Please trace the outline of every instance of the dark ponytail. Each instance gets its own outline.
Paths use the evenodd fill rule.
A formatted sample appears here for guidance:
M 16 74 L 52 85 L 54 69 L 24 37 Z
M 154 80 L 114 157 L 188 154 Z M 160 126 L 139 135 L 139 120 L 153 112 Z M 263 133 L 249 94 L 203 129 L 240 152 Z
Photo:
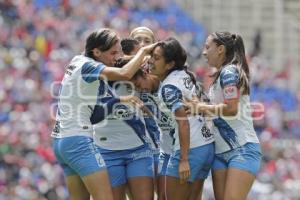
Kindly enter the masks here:
M 232 34 L 228 32 L 215 32 L 210 35 L 213 37 L 213 41 L 219 46 L 220 45 L 224 45 L 226 50 L 225 53 L 225 60 L 223 64 L 221 65 L 224 66 L 230 64 L 236 65 L 239 73 L 239 79 L 238 88 L 243 88 L 243 94 L 249 94 L 250 92 L 250 88 L 249 84 L 250 76 L 249 68 L 247 62 L 245 54 L 245 50 L 243 40 L 241 36 L 237 34 Z M 214 83 L 217 80 L 220 74 L 221 70 L 220 70 L 214 74 L 215 79 Z
M 231 63 L 237 65 L 238 67 L 240 81 L 238 86 L 243 88 L 245 94 L 249 94 L 250 92 L 250 82 L 249 84 L 250 77 L 250 73 L 248 64 L 246 58 L 245 54 L 245 50 L 243 40 L 241 36 L 236 34 L 233 34 L 232 36 L 234 40 L 234 48 L 235 50 L 234 57 Z

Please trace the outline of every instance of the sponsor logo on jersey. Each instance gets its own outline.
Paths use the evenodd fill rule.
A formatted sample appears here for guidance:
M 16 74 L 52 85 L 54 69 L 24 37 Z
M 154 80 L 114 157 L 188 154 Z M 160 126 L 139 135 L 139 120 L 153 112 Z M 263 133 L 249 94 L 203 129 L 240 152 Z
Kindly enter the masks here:
M 239 96 L 237 87 L 233 85 L 229 86 L 225 86 L 223 90 L 224 98 L 227 99 L 237 99 Z
M 205 138 L 208 138 L 212 137 L 212 134 L 209 128 L 204 124 L 201 129 L 202 136 Z

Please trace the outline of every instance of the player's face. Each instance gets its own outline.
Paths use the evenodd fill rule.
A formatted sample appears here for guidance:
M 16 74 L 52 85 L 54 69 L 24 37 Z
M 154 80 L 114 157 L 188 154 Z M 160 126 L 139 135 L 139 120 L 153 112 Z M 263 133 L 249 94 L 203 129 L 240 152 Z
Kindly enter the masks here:
M 155 90 L 153 82 L 154 80 L 149 76 L 152 76 L 148 74 L 147 76 L 147 74 L 144 76 L 139 76 L 135 79 L 132 81 L 137 91 L 142 92 L 153 92 Z
M 96 60 L 99 61 L 108 66 L 114 66 L 115 62 L 120 58 L 121 54 L 121 46 L 119 42 L 118 42 L 108 50 L 103 52 L 101 52 L 97 55 L 99 56 L 95 56 Z
M 153 51 L 152 55 L 148 62 L 150 67 L 150 70 L 151 74 L 158 76 L 156 77 L 161 77 L 165 76 L 165 75 L 170 68 L 169 64 L 165 62 L 165 60 L 163 56 L 163 49 L 159 46 L 157 46 Z
M 203 51 L 203 56 L 207 59 L 207 63 L 211 66 L 212 66 L 216 67 L 219 62 L 220 64 L 220 57 L 221 59 L 220 53 L 220 49 L 218 45 L 213 41 L 213 37 L 212 36 L 208 36 L 207 41 L 206 39 L 205 45 Z
M 150 34 L 151 33 L 145 32 L 139 32 L 141 33 L 136 33 L 134 37 L 133 38 L 137 40 L 140 44 L 141 47 L 143 47 L 151 44 L 154 43 L 154 42 Z

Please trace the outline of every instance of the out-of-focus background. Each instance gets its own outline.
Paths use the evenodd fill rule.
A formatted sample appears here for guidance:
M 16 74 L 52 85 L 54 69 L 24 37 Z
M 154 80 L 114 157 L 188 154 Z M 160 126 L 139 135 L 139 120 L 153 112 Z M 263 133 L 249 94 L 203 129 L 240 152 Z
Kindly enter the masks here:
M 95 28 L 109 27 L 115 30 L 123 37 L 127 37 L 130 30 L 140 25 L 147 26 L 155 32 L 157 39 L 163 39 L 169 36 L 177 37 L 189 53 L 189 63 L 199 80 L 207 84 L 210 70 L 201 58 L 201 51 L 207 34 L 214 31 L 223 30 L 239 33 L 244 39 L 251 70 L 252 80 L 251 98 L 253 102 L 261 102 L 266 110 L 262 113 L 256 112 L 254 116 L 265 115 L 261 120 L 255 120 L 255 126 L 263 148 L 263 161 L 259 175 L 249 195 L 249 200 L 300 200 L 300 194 L 300 94 L 299 90 L 300 60 L 300 0 L 250 0 L 246 1 L 234 0 L 176 0 L 54 0 L 0 0 L 0 200 L 28 199 L 32 200 L 39 199 L 66 199 L 67 195 L 62 170 L 57 164 L 51 148 L 50 134 L 53 124 L 51 105 L 56 102 L 52 95 L 57 92 L 55 87 L 51 87 L 52 83 L 63 79 L 64 67 L 70 58 L 83 50 L 86 34 Z M 203 196 L 204 200 L 214 200 L 210 178 L 207 180 Z

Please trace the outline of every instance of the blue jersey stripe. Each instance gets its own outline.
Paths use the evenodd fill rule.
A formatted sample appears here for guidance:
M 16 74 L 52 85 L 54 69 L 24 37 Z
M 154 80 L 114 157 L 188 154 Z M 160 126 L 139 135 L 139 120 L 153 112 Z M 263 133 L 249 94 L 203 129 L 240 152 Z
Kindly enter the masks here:
M 158 148 L 158 144 L 160 132 L 156 122 L 153 117 L 144 117 L 145 122 L 147 130 L 151 139 L 154 144 L 156 148 Z
M 122 111 L 122 112 L 130 114 L 130 119 L 118 119 L 116 120 L 121 120 L 123 121 L 129 126 L 133 129 L 136 134 L 144 144 L 148 144 L 147 143 L 145 139 L 147 137 L 146 132 L 146 128 L 145 123 L 141 120 L 139 116 L 136 115 L 136 112 L 132 113 L 127 105 L 121 104 L 120 103 L 120 99 L 117 97 L 115 95 L 112 91 L 111 87 L 105 82 L 101 80 L 98 92 L 98 100 L 91 118 L 91 122 L 94 124 L 99 122 L 103 120 L 109 115 L 113 113 L 118 113 L 118 110 Z
M 114 106 L 118 103 L 120 103 L 120 99 L 116 97 L 114 97 L 112 92 L 110 88 L 104 81 L 100 80 L 100 83 L 98 91 L 98 96 L 97 103 L 94 108 L 93 112 L 90 118 L 91 123 L 94 124 L 98 123 L 102 121 L 109 115 L 113 112 L 113 110 Z M 105 97 L 99 98 L 104 95 L 106 91 L 111 96 L 107 97 Z
M 235 132 L 225 120 L 219 117 L 219 118 L 213 120 L 213 121 L 215 125 L 218 129 L 221 136 L 224 140 L 230 147 L 232 149 L 236 148 L 236 147 L 240 146 L 237 139 L 237 134 Z
M 232 85 L 237 86 L 239 81 L 239 76 L 237 68 L 233 66 L 228 66 L 223 69 L 220 74 L 220 84 L 223 89 L 226 86 Z
M 102 71 L 103 70 L 105 66 L 103 64 L 99 63 L 99 64 L 91 62 L 87 62 L 82 66 L 81 73 L 83 80 L 87 82 L 87 83 L 91 83 L 99 79 L 99 76 Z

